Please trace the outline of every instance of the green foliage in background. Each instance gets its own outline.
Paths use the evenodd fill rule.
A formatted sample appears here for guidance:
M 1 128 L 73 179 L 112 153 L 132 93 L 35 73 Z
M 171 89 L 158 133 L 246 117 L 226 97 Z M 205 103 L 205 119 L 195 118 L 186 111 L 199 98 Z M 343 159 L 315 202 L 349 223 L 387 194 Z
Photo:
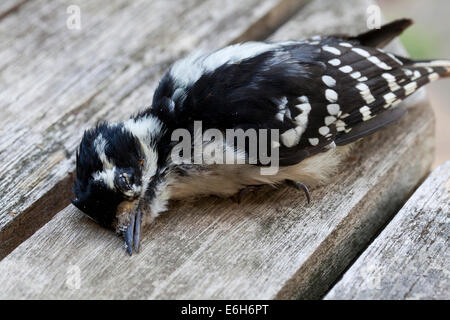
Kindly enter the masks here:
M 438 50 L 437 51 L 436 43 L 438 43 L 438 37 L 427 30 L 423 30 L 416 26 L 413 26 L 401 35 L 400 38 L 401 41 L 407 50 L 411 58 L 417 59 L 421 59 L 440 58 L 435 56 L 435 54 Z

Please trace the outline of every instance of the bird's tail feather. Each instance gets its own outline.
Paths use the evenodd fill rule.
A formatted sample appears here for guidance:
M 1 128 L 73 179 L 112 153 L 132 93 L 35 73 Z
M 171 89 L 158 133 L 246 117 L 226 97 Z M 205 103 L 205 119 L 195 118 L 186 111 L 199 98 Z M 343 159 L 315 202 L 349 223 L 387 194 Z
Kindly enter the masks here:
M 439 78 L 450 77 L 450 60 L 420 60 L 422 61 L 417 61 L 413 62 L 412 66 L 416 68 L 425 68 L 430 71 L 431 70 L 433 70 L 438 76 L 434 75 L 430 72 L 430 81 L 433 81 L 438 79 Z
M 357 109 L 350 113 L 345 120 L 352 129 L 348 132 L 341 132 L 335 141 L 336 145 L 344 145 L 376 132 L 380 129 L 397 121 L 403 117 L 406 113 L 406 107 L 397 108 L 398 104 L 412 94 L 425 85 L 440 78 L 446 77 L 450 77 L 450 60 L 427 60 L 415 61 L 405 58 L 403 60 L 404 64 L 400 71 L 404 74 L 402 78 L 398 77 L 398 81 L 390 84 L 390 91 L 386 91 L 386 86 L 382 86 L 372 91 L 372 93 L 382 97 L 369 106 L 371 113 L 374 117 L 367 121 L 359 121 L 360 117 L 360 109 Z
M 396 20 L 382 26 L 378 29 L 374 29 L 367 32 L 359 35 L 355 37 L 350 37 L 350 39 L 357 40 L 363 45 L 373 47 L 383 48 L 402 33 L 406 29 L 413 24 L 413 20 L 404 18 Z

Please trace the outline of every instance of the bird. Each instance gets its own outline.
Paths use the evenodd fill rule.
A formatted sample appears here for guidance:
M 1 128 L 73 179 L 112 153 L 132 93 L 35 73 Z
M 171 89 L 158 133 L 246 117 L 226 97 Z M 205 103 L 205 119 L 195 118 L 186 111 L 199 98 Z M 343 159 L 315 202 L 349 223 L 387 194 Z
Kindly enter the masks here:
M 286 183 L 304 191 L 310 201 L 308 186 L 325 185 L 339 169 L 340 164 L 351 155 L 354 142 L 398 121 L 408 112 L 401 102 L 427 83 L 450 75 L 450 60 L 415 60 L 388 52 L 382 49 L 413 23 L 411 19 L 399 19 L 356 36 L 344 35 L 315 36 L 306 39 L 277 42 L 246 42 L 233 44 L 209 53 L 195 52 L 175 62 L 164 75 L 154 93 L 151 105 L 120 122 L 100 122 L 84 132 L 76 154 L 76 176 L 73 187 L 75 198 L 70 202 L 103 227 L 111 229 L 124 238 L 127 253 L 139 252 L 142 229 L 168 208 L 169 201 L 213 195 L 224 197 L 237 197 L 248 190 L 263 185 L 275 186 Z M 244 135 L 244 144 L 236 144 L 237 136 L 224 140 L 220 135 L 227 136 L 231 129 L 239 133 L 257 132 L 256 140 Z M 191 135 L 191 139 L 181 148 L 180 136 Z M 272 174 L 262 172 L 272 167 L 266 159 L 276 162 Z M 208 141 L 198 131 L 213 133 Z M 236 161 L 219 161 L 231 155 Z

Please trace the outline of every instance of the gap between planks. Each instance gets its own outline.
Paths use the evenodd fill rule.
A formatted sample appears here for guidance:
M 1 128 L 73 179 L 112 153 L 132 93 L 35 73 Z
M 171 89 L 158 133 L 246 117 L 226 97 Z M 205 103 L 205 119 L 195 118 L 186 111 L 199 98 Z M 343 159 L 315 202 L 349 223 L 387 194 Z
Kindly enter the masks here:
M 391 222 L 396 216 L 402 207 L 414 194 L 418 189 L 431 174 L 431 165 L 430 170 L 425 172 L 424 176 L 420 179 L 419 179 L 414 188 L 411 189 L 405 196 L 403 200 L 399 203 L 398 208 L 393 210 L 393 214 L 389 217 L 387 217 L 383 225 L 380 226 L 377 232 L 375 232 L 365 245 L 361 247 L 361 248 L 351 261 L 349 261 L 348 266 L 344 269 L 342 271 L 340 276 L 335 278 L 334 282 L 329 285 L 329 291 L 323 292 L 322 296 L 316 298 L 324 299 L 327 295 L 342 278 L 346 273 L 354 264 L 361 256 L 367 250 L 383 231 Z M 418 99 L 416 103 L 420 103 Z M 434 149 L 433 152 L 434 155 Z
M 325 299 L 449 299 L 450 295 L 450 264 L 449 243 L 450 225 L 449 221 L 450 205 L 450 160 L 443 165 L 437 168 L 432 172 L 375 240 L 352 265 L 327 295 Z

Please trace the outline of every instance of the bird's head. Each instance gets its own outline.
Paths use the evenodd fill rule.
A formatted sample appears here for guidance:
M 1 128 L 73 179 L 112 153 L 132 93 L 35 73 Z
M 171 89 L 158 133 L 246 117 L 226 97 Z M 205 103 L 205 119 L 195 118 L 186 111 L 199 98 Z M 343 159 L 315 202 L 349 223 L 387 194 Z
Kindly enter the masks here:
M 136 127 L 126 123 L 112 124 L 102 123 L 85 132 L 76 155 L 76 177 L 73 189 L 76 197 L 71 202 L 83 212 L 102 226 L 108 228 L 113 228 L 118 233 L 124 236 L 128 252 L 131 254 L 133 246 L 138 250 L 141 225 L 141 217 L 140 200 L 144 193 L 143 181 L 149 167 L 145 165 L 148 155 L 139 136 L 135 131 Z

